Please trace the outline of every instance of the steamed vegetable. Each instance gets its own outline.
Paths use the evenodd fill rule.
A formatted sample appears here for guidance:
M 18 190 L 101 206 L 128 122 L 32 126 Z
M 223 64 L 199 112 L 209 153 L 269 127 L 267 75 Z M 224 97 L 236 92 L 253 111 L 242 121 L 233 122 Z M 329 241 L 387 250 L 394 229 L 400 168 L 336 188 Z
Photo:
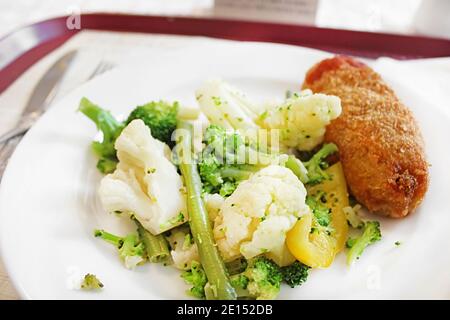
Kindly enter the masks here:
M 308 195 L 306 199 L 306 203 L 311 209 L 315 219 L 320 226 L 325 227 L 329 227 L 331 222 L 331 209 L 326 206 L 323 202 L 326 202 L 324 192 L 317 192 L 314 196 Z
M 227 130 L 245 129 L 257 129 L 258 127 L 254 121 L 254 119 L 259 113 L 257 106 L 248 100 L 246 96 L 240 90 L 221 80 L 217 79 L 208 81 L 196 91 L 196 98 L 202 111 L 207 117 L 211 124 L 220 126 Z
M 311 150 L 322 142 L 327 125 L 341 114 L 340 101 L 338 97 L 322 94 L 314 94 L 309 90 L 293 94 L 283 102 L 262 106 L 253 103 L 238 89 L 220 80 L 213 80 L 207 82 L 196 91 L 196 97 L 201 109 L 211 123 L 221 126 L 228 130 L 235 129 L 254 137 L 259 129 L 265 129 L 270 130 L 275 129 L 280 131 L 281 142 L 284 148 L 296 148 L 300 150 Z M 269 136 L 268 142 L 274 144 L 279 141 L 271 141 Z
M 204 141 L 205 147 L 202 152 L 198 165 L 199 171 L 203 184 L 203 192 L 212 194 L 217 193 L 224 197 L 229 196 L 236 188 L 241 181 L 246 180 L 254 173 L 262 168 L 272 164 L 278 164 L 284 166 L 289 169 L 304 183 L 308 182 L 307 170 L 300 160 L 291 155 L 280 154 L 271 150 L 262 151 L 259 145 L 251 142 L 236 131 L 227 132 L 224 128 L 216 125 L 211 125 L 206 128 Z
M 316 184 L 328 179 L 330 179 L 329 174 L 324 170 L 328 167 L 328 163 L 325 160 L 328 156 L 338 151 L 337 146 L 331 143 L 327 143 L 329 144 L 324 144 L 320 150 L 312 156 L 312 158 L 306 162 L 304 164 L 307 170 L 308 182 L 310 184 Z
M 302 284 L 306 281 L 308 277 L 309 267 L 297 261 L 289 265 L 281 268 L 282 278 L 283 276 L 283 281 L 288 284 L 291 288 L 293 288 Z
M 264 254 L 264 256 L 270 259 L 275 262 L 278 266 L 283 267 L 288 266 L 295 262 L 297 260 L 296 259 L 292 254 L 287 247 L 285 242 L 282 249 L 272 252 L 270 251 Z
M 359 259 L 366 247 L 380 240 L 381 240 L 382 234 L 381 236 L 380 223 L 377 221 L 368 221 L 364 223 L 363 232 L 359 237 L 347 240 L 347 245 L 350 249 L 347 254 L 347 262 L 350 266 L 356 259 Z
M 95 230 L 94 233 L 95 237 L 99 237 L 109 243 L 113 245 L 118 249 L 120 258 L 124 263 L 126 268 L 131 269 L 144 262 L 146 258 L 145 246 L 139 239 L 137 235 L 133 233 L 123 237 L 118 236 L 107 232 L 103 230 Z
M 298 218 L 310 211 L 305 203 L 306 189 L 296 176 L 287 168 L 275 164 L 262 169 L 251 176 L 248 180 L 241 182 L 232 195 L 225 199 L 215 220 L 214 233 L 220 252 L 226 261 L 230 261 L 242 255 L 248 259 L 263 253 L 270 253 L 276 256 L 283 255 L 286 233 L 292 228 L 298 219 Z
M 200 261 L 198 250 L 198 248 L 196 244 L 188 226 L 187 225 L 183 225 L 174 229 L 170 230 L 168 237 L 169 242 L 171 247 L 170 253 L 173 261 L 173 265 L 177 268 L 181 270 L 187 270 L 191 268 L 191 264 L 195 261 Z
M 189 269 L 183 272 L 182 272 L 181 276 L 185 281 L 188 284 L 192 285 L 188 292 L 191 296 L 201 299 L 205 299 L 205 292 L 204 288 L 208 281 L 205 272 L 202 267 L 201 264 L 196 261 L 193 261 Z
M 336 238 L 337 242 L 336 250 L 339 252 L 344 248 L 348 233 L 348 225 L 346 219 L 345 209 L 349 204 L 349 196 L 346 182 L 342 166 L 340 162 L 339 162 L 326 169 L 325 173 L 330 178 L 317 185 L 311 186 L 308 189 L 308 194 L 316 197 L 320 194 L 320 202 L 330 210 L 332 235 Z
M 345 244 L 349 250 L 347 253 L 347 264 L 350 265 L 356 260 L 359 259 L 366 247 L 380 240 L 382 236 L 381 234 L 380 223 L 377 221 L 371 221 L 363 220 L 358 214 L 359 210 L 361 209 L 361 205 L 357 204 L 352 207 L 348 206 L 343 208 L 347 221 L 348 225 L 355 229 L 359 229 L 360 235 L 352 238 L 348 238 Z
M 168 243 L 166 239 L 163 235 L 154 235 L 147 231 L 137 219 L 133 219 L 138 227 L 137 232 L 138 230 L 139 240 L 144 244 L 147 257 L 148 261 L 156 263 L 159 262 L 163 262 L 167 261 L 170 256 L 169 250 Z
M 99 194 L 104 208 L 109 212 L 133 213 L 135 217 L 147 230 L 156 235 L 183 223 L 188 219 L 183 188 L 183 182 L 175 166 L 168 158 L 170 151 L 167 145 L 152 137 L 150 130 L 142 120 L 134 120 L 125 128 L 115 142 L 119 163 L 115 172 L 104 177 L 100 183 Z
M 115 142 L 124 127 L 136 119 L 142 120 L 151 131 L 153 137 L 165 143 L 171 147 L 174 145 L 171 138 L 173 132 L 176 128 L 177 117 L 179 109 L 179 102 L 170 103 L 163 101 L 153 102 L 137 107 L 131 112 L 126 121 L 122 122 L 115 119 L 109 111 L 105 110 L 91 102 L 86 98 L 82 98 L 79 105 L 79 110 L 94 122 L 99 130 L 102 132 L 103 137 L 101 142 L 94 141 L 92 145 L 94 152 L 99 158 L 97 165 L 98 170 L 105 174 L 114 172 L 118 161 L 115 148 Z
M 361 205 L 357 204 L 353 207 L 348 206 L 344 208 L 343 209 L 344 213 L 345 213 L 348 224 L 352 227 L 357 229 L 361 229 L 364 225 L 364 221 L 358 216 L 357 212 L 361 209 Z
M 99 158 L 97 165 L 99 171 L 106 174 L 114 171 L 118 161 L 114 145 L 115 141 L 124 127 L 123 123 L 116 120 L 109 111 L 103 109 L 93 103 L 86 98 L 82 98 L 79 105 L 79 110 L 95 123 L 97 127 L 102 133 L 103 137 L 101 142 L 95 141 L 92 144 L 93 151 Z
M 220 256 L 215 243 L 209 218 L 201 196 L 202 190 L 202 184 L 197 170 L 197 166 L 192 157 L 192 126 L 186 122 L 180 121 L 178 127 L 180 130 L 178 138 L 177 150 L 179 162 L 179 167 L 183 176 L 187 193 L 187 206 L 189 214 L 189 223 L 194 240 L 198 248 L 200 259 L 208 280 L 209 294 L 208 299 L 236 299 L 236 293 L 230 282 L 223 262 Z
M 311 267 L 328 267 L 332 262 L 336 254 L 344 248 L 348 232 L 348 226 L 343 208 L 348 206 L 348 194 L 341 164 L 337 163 L 323 171 L 330 178 L 320 183 L 308 188 L 309 200 L 309 204 L 312 210 L 312 213 L 301 218 L 287 236 L 287 245 L 292 254 L 301 262 Z
M 209 217 L 212 223 L 215 219 L 220 212 L 220 209 L 223 204 L 225 197 L 223 197 L 219 194 L 215 193 L 213 194 L 205 193 L 204 192 L 203 197 L 205 204 L 205 206 L 208 212 Z
M 95 235 L 115 246 L 123 263 L 130 269 L 147 261 L 169 263 L 181 271 L 181 276 L 189 286 L 188 294 L 199 299 L 230 300 L 239 299 L 275 299 L 283 282 L 292 288 L 301 285 L 307 280 L 310 268 L 327 268 L 346 245 L 348 249 L 347 264 L 359 258 L 368 245 L 381 239 L 380 224 L 375 221 L 365 221 L 358 216 L 359 205 L 350 208 L 349 196 L 342 166 L 333 155 L 339 151 L 333 143 L 322 144 L 327 125 L 341 113 L 340 98 L 306 90 L 299 93 L 289 92 L 283 102 L 255 104 L 236 88 L 220 80 L 207 81 L 196 93 L 196 98 L 209 123 L 184 121 L 177 102 L 156 101 L 136 107 L 123 122 L 117 121 L 111 114 L 84 98 L 80 101 L 80 111 L 94 121 L 104 136 L 92 145 L 99 158 L 97 166 L 106 175 L 100 183 L 99 194 L 104 208 L 113 214 L 131 216 L 137 226 L 137 232 L 121 237 L 102 230 L 95 230 Z M 103 284 L 92 274 L 85 277 L 85 289 L 101 288 Z M 359 229 L 359 236 L 348 238 L 348 226 Z M 193 109 L 184 115 L 194 118 L 198 115 Z
M 282 280 L 283 280 L 283 275 L 280 268 L 274 262 L 267 258 L 261 256 L 248 260 L 248 264 L 244 272 L 231 276 L 231 284 L 235 287 L 239 297 L 250 298 L 261 300 L 275 299 L 279 293 Z
M 292 171 L 299 179 L 303 184 L 305 184 L 309 182 L 308 172 L 306 168 L 302 162 L 294 156 L 293 155 L 289 155 L 284 163 L 284 166 Z
M 151 129 L 151 133 L 153 137 L 165 143 L 170 147 L 173 147 L 174 143 L 172 139 L 172 132 L 176 129 L 177 121 L 177 116 L 179 109 L 179 103 L 177 102 L 172 103 L 161 101 L 156 102 L 154 101 L 141 106 L 136 107 L 129 115 L 125 123 L 128 124 L 136 119 L 140 119 Z
M 85 275 L 82 282 L 80 286 L 81 289 L 86 290 L 98 290 L 103 288 L 104 286 L 102 282 L 93 274 L 89 274 L 89 273 Z
M 336 239 L 330 234 L 329 234 L 327 229 L 322 227 L 314 218 L 313 213 L 308 213 L 302 217 L 288 233 L 286 241 L 288 247 L 291 253 L 301 262 L 310 267 L 317 268 L 324 268 L 329 266 L 333 262 L 336 252 Z
M 241 273 L 247 268 L 248 264 L 247 260 L 245 258 L 241 257 L 239 258 L 234 260 L 226 263 L 226 268 L 228 272 L 229 275 L 235 275 Z
M 206 128 L 204 139 L 205 147 L 202 152 L 198 167 L 203 184 L 203 191 L 210 194 L 217 193 L 223 196 L 227 196 L 231 194 L 242 180 L 248 179 L 250 175 L 259 169 L 263 161 L 268 162 L 272 160 L 270 155 L 259 152 L 244 142 L 244 138 L 238 132 L 228 132 L 222 127 L 215 125 L 211 125 Z M 249 164 L 250 153 L 254 158 L 254 163 Z
M 331 121 L 339 116 L 341 112 L 341 108 L 340 99 L 336 96 L 321 94 L 314 94 L 309 90 L 305 90 L 299 93 L 293 93 L 291 97 L 287 99 L 281 104 L 270 107 L 258 117 L 256 122 L 263 128 L 272 130 L 276 129 L 280 130 L 281 143 L 287 147 L 302 150 L 310 150 L 322 143 L 326 131 L 326 127 Z

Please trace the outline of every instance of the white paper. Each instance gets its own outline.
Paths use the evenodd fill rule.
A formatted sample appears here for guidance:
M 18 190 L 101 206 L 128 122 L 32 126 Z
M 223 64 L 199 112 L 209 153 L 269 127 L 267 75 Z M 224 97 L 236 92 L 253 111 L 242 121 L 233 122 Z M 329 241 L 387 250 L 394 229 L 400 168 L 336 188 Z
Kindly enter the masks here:
M 313 24 L 314 22 L 317 9 L 317 0 L 215 0 L 214 14 L 219 17 L 234 18 L 238 19 L 253 20 L 299 24 Z

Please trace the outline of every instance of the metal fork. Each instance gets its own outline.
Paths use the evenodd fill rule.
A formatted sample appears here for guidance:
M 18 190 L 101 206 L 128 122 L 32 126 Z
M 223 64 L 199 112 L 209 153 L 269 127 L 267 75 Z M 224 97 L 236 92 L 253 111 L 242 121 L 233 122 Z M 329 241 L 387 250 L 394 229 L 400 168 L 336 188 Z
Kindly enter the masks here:
M 7 165 L 9 159 L 18 144 L 21 140 L 25 134 L 22 134 L 10 139 L 2 145 L 0 145 L 0 183 L 3 176 L 4 171 Z M 104 60 L 101 60 L 94 70 L 87 79 L 86 82 L 110 70 L 116 66 L 112 63 Z M 50 105 L 58 94 L 58 93 L 56 92 L 49 103 Z
M 88 78 L 87 81 L 88 81 L 96 77 L 97 76 L 102 74 L 110 70 L 115 67 L 115 64 L 105 60 L 102 60 L 97 66 Z

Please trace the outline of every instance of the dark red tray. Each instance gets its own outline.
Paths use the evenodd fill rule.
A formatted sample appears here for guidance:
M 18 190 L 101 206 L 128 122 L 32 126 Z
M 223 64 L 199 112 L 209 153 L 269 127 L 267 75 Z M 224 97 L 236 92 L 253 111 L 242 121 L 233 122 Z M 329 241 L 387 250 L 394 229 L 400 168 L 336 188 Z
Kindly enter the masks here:
M 67 17 L 60 17 L 40 22 L 15 31 L 0 39 L 0 55 L 8 58 L 9 62 L 0 70 L 0 94 L 4 91 L 8 86 L 33 64 L 50 52 L 61 45 L 71 37 L 82 30 L 96 30 L 203 36 L 246 41 L 256 41 L 280 43 L 302 46 L 325 50 L 332 52 L 374 58 L 381 56 L 386 56 L 403 59 L 450 56 L 450 40 L 423 37 L 352 31 L 283 24 L 202 18 L 147 16 L 115 14 L 87 14 L 81 16 L 81 30 L 73 30 L 69 30 L 66 25 Z M 20 50 L 15 50 L 15 44 L 22 40 L 26 38 L 28 45 Z

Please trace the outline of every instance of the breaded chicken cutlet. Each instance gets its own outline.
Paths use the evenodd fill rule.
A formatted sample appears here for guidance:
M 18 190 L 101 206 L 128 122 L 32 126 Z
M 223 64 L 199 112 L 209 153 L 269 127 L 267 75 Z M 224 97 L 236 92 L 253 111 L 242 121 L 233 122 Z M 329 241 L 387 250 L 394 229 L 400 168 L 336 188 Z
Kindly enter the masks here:
M 340 158 L 350 190 L 357 200 L 368 208 L 371 212 L 395 218 L 405 217 L 420 204 L 428 188 L 428 164 L 426 160 L 422 135 L 411 111 L 401 103 L 391 88 L 381 79 L 380 75 L 364 64 L 344 55 L 321 61 L 311 68 L 307 74 L 303 86 L 315 92 L 319 92 L 340 97 L 343 110 L 341 115 L 328 126 L 325 138 L 327 142 L 334 142 L 339 148 Z

